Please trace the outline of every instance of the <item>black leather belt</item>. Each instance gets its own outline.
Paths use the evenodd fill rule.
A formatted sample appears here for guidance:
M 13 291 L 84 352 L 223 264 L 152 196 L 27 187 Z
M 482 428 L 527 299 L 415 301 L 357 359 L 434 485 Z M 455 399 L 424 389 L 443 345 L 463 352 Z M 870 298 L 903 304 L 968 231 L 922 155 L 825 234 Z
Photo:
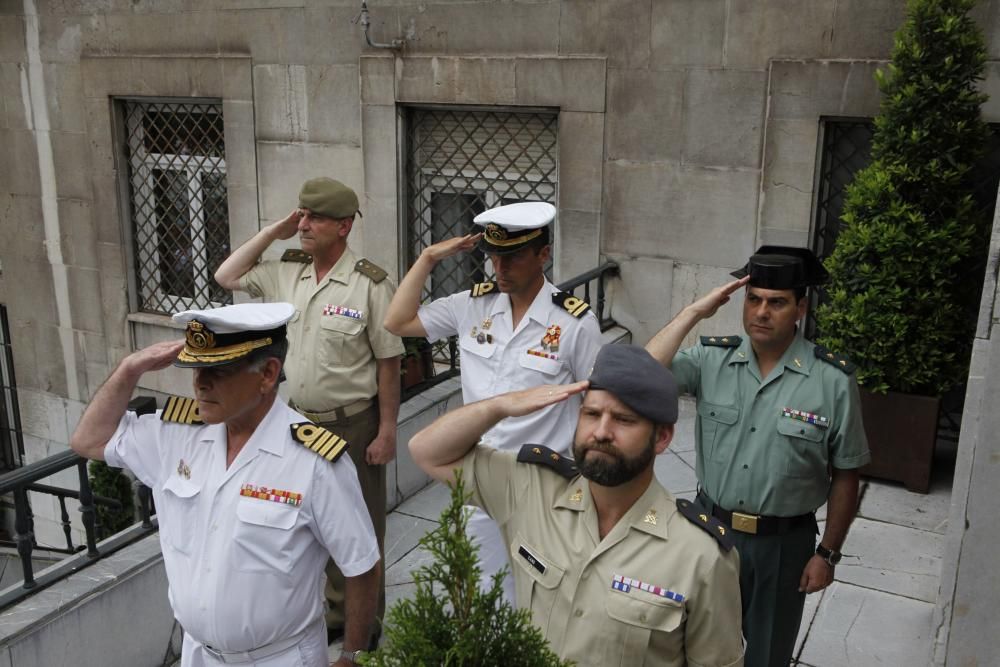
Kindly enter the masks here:
M 765 516 L 727 510 L 715 504 L 704 493 L 698 493 L 698 501 L 705 505 L 711 505 L 713 515 L 732 529 L 743 533 L 763 536 L 782 535 L 809 523 L 815 528 L 815 512 L 789 517 Z

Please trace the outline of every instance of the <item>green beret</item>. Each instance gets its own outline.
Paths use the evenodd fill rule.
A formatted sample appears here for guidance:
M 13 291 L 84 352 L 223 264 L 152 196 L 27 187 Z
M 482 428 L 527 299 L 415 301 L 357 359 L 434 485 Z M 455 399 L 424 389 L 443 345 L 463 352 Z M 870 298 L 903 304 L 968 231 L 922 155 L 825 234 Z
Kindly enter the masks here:
M 299 194 L 299 207 L 307 209 L 315 214 L 335 219 L 349 218 L 359 211 L 359 201 L 355 191 L 340 182 L 329 178 L 322 177 L 309 180 L 304 183 Z

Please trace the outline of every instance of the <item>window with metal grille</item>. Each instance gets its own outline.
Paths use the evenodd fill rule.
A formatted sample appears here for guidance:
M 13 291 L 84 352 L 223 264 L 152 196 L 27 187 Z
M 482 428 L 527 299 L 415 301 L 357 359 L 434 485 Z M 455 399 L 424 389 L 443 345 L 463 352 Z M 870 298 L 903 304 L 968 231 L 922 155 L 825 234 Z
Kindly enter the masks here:
M 472 219 L 484 210 L 500 205 L 526 201 L 556 202 L 558 113 L 549 110 L 513 111 L 476 108 L 438 108 L 408 107 L 404 110 L 406 123 L 405 208 L 404 272 L 417 259 L 424 248 L 436 242 L 475 231 Z M 493 273 L 488 261 L 479 251 L 447 259 L 436 266 L 422 296 L 426 299 L 438 298 L 469 288 L 472 283 L 489 279 Z
M 232 302 L 231 294 L 219 287 L 213 280 L 214 271 L 230 252 L 225 153 L 222 105 L 216 101 L 124 98 L 117 101 L 123 122 L 123 151 L 127 165 L 128 200 L 131 206 L 130 227 L 135 273 L 135 288 L 138 311 L 169 314 L 180 310 L 224 305 Z
M 11 339 L 6 307 L 0 303 L 0 470 L 8 471 L 21 466 L 24 450 L 14 372 Z

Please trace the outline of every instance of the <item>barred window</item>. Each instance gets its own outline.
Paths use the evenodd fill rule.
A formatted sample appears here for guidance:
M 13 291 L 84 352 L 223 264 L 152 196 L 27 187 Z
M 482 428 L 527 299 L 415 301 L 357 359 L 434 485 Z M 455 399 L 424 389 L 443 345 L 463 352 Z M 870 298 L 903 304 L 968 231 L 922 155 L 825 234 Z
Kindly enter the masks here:
M 557 182 L 557 114 L 553 111 L 513 111 L 455 108 L 407 107 L 406 114 L 406 247 L 407 269 L 427 246 L 442 240 L 476 231 L 472 218 L 484 210 L 500 205 L 526 201 L 541 201 L 555 203 Z M 435 266 L 422 298 L 433 299 L 467 289 L 474 283 L 490 278 L 493 271 L 483 253 L 473 252 L 446 259 Z
M 123 119 L 124 151 L 128 167 L 128 190 L 131 213 L 130 225 L 138 311 L 169 314 L 180 310 L 224 305 L 232 302 L 231 294 L 217 285 L 213 278 L 214 271 L 230 252 L 225 153 L 222 106 L 219 102 L 127 98 L 118 100 Z
M 0 303 L 0 471 L 8 471 L 21 466 L 24 449 L 15 382 L 10 332 L 6 307 Z

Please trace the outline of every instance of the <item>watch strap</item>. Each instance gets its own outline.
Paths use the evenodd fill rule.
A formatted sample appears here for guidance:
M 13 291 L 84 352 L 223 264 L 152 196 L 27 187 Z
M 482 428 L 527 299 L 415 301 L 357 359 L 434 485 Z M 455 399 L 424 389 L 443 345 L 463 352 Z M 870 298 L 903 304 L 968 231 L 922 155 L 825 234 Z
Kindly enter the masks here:
M 360 649 L 352 651 L 342 650 L 340 655 L 340 659 L 344 659 L 348 660 L 352 664 L 358 665 L 360 657 L 364 654 L 364 651 Z
M 838 565 L 843 555 L 839 551 L 826 548 L 822 544 L 818 544 L 816 548 L 816 553 L 828 563 L 832 566 Z

